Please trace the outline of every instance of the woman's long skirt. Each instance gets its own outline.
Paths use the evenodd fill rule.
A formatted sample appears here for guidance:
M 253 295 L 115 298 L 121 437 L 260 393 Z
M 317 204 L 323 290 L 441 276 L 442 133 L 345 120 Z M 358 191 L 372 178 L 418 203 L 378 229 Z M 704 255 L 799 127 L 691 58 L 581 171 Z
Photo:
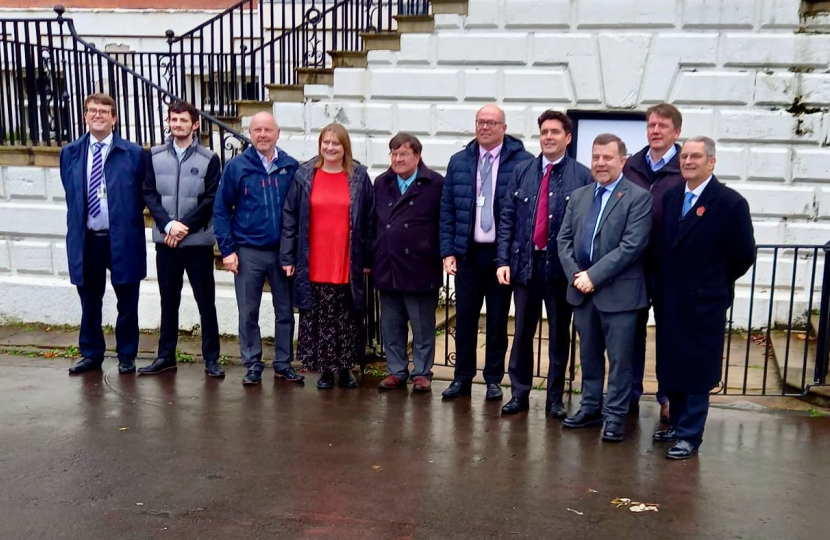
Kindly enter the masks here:
M 357 313 L 353 308 L 352 294 L 350 285 L 340 285 L 311 283 L 312 299 L 312 310 L 300 310 L 297 355 L 305 369 L 315 371 L 330 371 L 335 373 L 352 368 L 359 360 L 360 326 Z

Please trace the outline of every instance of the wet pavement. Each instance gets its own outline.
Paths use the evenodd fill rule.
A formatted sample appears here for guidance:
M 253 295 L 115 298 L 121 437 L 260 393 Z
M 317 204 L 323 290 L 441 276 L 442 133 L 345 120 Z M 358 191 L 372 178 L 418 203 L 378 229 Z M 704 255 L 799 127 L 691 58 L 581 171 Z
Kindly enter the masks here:
M 830 417 L 811 418 L 806 412 L 763 411 L 757 406 L 713 407 L 700 457 L 681 463 L 664 459 L 665 445 L 652 444 L 650 437 L 659 413 L 655 402 L 643 403 L 641 417 L 628 419 L 626 441 L 618 445 L 600 443 L 598 430 L 563 431 L 558 422 L 543 418 L 543 395 L 535 391 L 529 415 L 502 418 L 499 403 L 485 403 L 483 388 L 475 385 L 472 399 L 448 403 L 439 398 L 447 383 L 436 382 L 433 395 L 415 395 L 405 391 L 379 393 L 368 378 L 357 390 L 317 391 L 312 373 L 305 387 L 265 377 L 262 387 L 242 388 L 242 368 L 230 368 L 226 380 L 206 379 L 199 365 L 181 365 L 178 372 L 155 377 L 119 376 L 111 359 L 105 373 L 68 377 L 69 360 L 0 356 L 0 539 L 213 539 L 376 538 L 483 539 L 487 538 L 686 539 L 768 538 L 811 539 L 825 537 L 830 522 L 824 509 L 830 497 Z M 660 505 L 658 513 L 637 514 L 609 503 L 617 496 Z

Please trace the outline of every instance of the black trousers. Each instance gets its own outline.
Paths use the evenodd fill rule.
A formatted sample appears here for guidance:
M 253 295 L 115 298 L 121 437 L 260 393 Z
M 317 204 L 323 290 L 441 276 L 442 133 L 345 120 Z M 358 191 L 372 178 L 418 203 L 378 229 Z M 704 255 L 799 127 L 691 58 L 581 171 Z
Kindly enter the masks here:
M 514 288 L 515 318 L 515 334 L 509 362 L 509 373 L 513 397 L 526 398 L 529 394 L 532 384 L 535 363 L 534 338 L 541 315 L 543 301 L 547 312 L 549 329 L 549 341 L 548 348 L 549 362 L 546 405 L 562 402 L 570 347 L 570 330 L 573 307 L 566 301 L 566 296 L 568 284 L 564 276 L 553 279 L 545 279 L 545 251 L 535 251 L 533 257 L 533 268 L 530 279 L 526 284 L 515 283 Z
M 675 430 L 675 434 L 678 439 L 687 441 L 697 448 L 701 445 L 709 407 L 709 393 L 693 394 L 672 391 L 666 393 L 670 403 L 670 423 Z
M 495 256 L 495 244 L 482 244 L 471 242 L 466 258 L 457 261 L 457 272 L 455 281 L 457 314 L 456 319 L 456 361 L 454 379 L 461 382 L 469 382 L 474 378 L 477 369 L 478 327 L 482 306 L 486 300 L 486 336 L 484 378 L 487 383 L 501 384 L 504 374 L 504 364 L 507 347 L 507 327 L 512 291 L 511 287 L 499 285 L 496 275 Z
M 112 268 L 110 238 L 107 233 L 95 233 L 88 231 L 85 238 L 83 266 L 83 285 L 77 287 L 82 307 L 82 316 L 79 337 L 79 349 L 83 357 L 103 362 L 106 346 L 102 325 L 102 315 L 103 301 L 106 285 L 106 272 Z M 139 339 L 138 314 L 139 288 L 140 282 L 113 286 L 117 299 L 116 340 L 116 349 L 119 360 L 134 360 L 137 354 Z
M 200 315 L 202 339 L 202 356 L 206 362 L 218 361 L 220 352 L 218 323 L 215 302 L 214 256 L 212 247 L 205 246 L 170 248 L 162 244 L 156 244 L 156 261 L 161 304 L 161 319 L 158 358 L 175 359 L 179 327 L 179 312 L 184 272 L 187 274 Z

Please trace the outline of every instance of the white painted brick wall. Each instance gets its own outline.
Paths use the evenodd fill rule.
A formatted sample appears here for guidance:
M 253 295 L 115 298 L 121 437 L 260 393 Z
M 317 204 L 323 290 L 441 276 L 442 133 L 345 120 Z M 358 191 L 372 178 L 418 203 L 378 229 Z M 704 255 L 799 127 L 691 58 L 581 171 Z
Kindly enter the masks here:
M 703 104 L 744 105 L 753 100 L 755 73 L 746 71 L 734 72 L 713 72 L 709 71 L 699 72 L 686 72 L 679 73 L 671 96 L 670 101 L 677 104 Z M 705 94 L 701 92 L 701 88 L 708 88 Z
M 809 67 L 818 68 L 827 65 L 830 60 L 830 36 L 824 35 L 813 35 L 782 33 L 758 34 L 735 34 L 727 33 L 722 35 L 720 44 L 722 59 L 725 66 L 794 67 Z
M 754 26 L 758 8 L 756 0 L 685 0 L 682 5 L 683 13 L 683 26 L 689 28 L 750 28 Z
M 31 241 L 12 241 L 10 245 L 11 251 L 12 267 L 15 272 L 23 274 L 45 274 L 49 275 L 53 273 L 53 269 L 51 245 L 49 242 Z
M 12 200 L 16 199 L 45 200 L 47 196 L 46 189 L 46 181 L 42 169 L 30 167 L 4 167 L 4 178 L 6 194 L 8 198 Z
M 4 239 L 0 239 L 0 271 L 5 272 L 9 272 L 11 269 L 9 248 L 8 241 Z
M 510 28 L 567 28 L 571 21 L 571 0 L 512 0 L 505 3 L 505 27 Z
M 673 26 L 676 21 L 676 3 L 664 0 L 577 0 L 576 5 L 578 14 L 577 25 L 581 28 L 621 28 L 644 27 L 664 28 Z

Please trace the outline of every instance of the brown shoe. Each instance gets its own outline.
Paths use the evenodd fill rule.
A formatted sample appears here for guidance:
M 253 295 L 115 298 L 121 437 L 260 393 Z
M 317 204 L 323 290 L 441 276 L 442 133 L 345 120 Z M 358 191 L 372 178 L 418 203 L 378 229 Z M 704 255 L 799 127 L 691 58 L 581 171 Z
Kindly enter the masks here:
M 401 387 L 406 385 L 406 381 L 394 375 L 389 375 L 379 383 L 379 389 L 393 389 Z
M 413 392 L 429 392 L 431 389 L 431 380 L 427 377 L 420 376 L 412 378 L 413 386 Z
M 661 403 L 660 410 L 660 421 L 663 423 L 670 423 L 670 406 L 669 402 Z

